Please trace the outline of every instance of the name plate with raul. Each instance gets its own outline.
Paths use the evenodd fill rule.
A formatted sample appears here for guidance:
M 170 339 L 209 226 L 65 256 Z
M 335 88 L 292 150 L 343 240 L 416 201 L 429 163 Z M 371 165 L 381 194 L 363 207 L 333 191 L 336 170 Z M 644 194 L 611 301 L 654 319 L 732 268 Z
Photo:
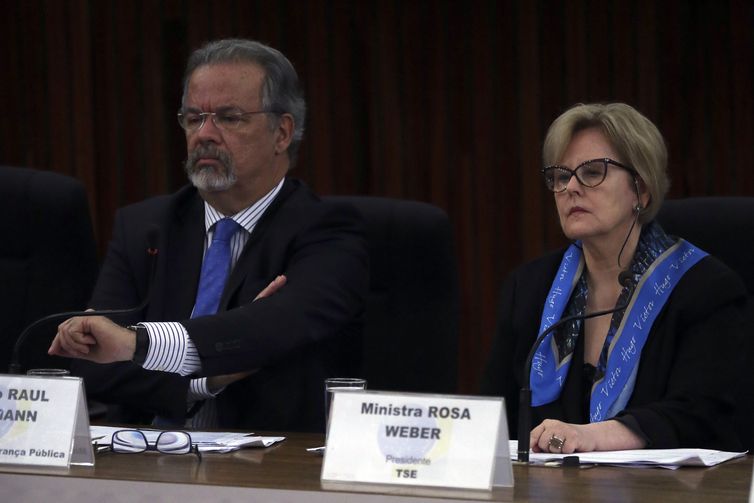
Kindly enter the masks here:
M 71 464 L 91 466 L 95 463 L 90 437 L 88 412 L 81 379 L 74 377 L 49 377 L 0 374 L 0 463 L 7 464 L 66 467 Z
M 388 484 L 476 490 L 491 490 L 493 485 L 513 486 L 512 470 L 508 450 L 508 439 L 503 400 L 499 398 L 489 398 L 368 391 L 350 393 L 336 393 L 333 399 L 326 448 L 321 477 L 324 482 L 338 482 L 376 484 Z

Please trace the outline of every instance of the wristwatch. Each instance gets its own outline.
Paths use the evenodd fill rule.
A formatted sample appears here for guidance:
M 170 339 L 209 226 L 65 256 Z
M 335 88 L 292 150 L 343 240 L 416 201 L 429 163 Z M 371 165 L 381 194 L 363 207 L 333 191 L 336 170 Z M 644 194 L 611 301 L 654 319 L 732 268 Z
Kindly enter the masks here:
M 146 359 L 149 347 L 150 340 L 146 327 L 139 325 L 133 325 L 125 327 L 134 332 L 136 338 L 135 349 L 132 361 L 138 365 L 143 365 Z

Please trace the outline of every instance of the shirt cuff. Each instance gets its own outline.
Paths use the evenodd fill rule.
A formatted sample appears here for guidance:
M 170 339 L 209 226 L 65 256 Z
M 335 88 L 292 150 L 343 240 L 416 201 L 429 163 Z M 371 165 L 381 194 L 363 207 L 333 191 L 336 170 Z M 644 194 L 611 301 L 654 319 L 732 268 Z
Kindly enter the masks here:
M 215 393 L 212 393 L 207 386 L 207 380 L 206 376 L 201 378 L 193 378 L 190 382 L 187 398 L 188 402 L 193 402 L 213 398 L 220 394 L 224 388 L 219 390 Z
M 153 370 L 176 373 L 186 376 L 196 372 L 201 368 L 198 352 L 193 342 L 189 338 L 187 330 L 178 322 L 143 322 L 139 324 L 146 328 L 150 339 L 150 343 L 146 358 L 142 367 L 148 370 Z

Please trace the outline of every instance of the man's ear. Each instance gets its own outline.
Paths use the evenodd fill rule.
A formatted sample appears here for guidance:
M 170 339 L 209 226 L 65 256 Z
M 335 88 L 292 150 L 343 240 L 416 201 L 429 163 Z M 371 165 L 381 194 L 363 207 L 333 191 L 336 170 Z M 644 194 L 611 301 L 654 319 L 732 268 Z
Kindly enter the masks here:
M 280 115 L 278 120 L 278 124 L 275 130 L 276 135 L 275 154 L 281 154 L 286 152 L 292 140 L 295 125 L 295 121 L 292 115 L 285 112 L 284 114 Z

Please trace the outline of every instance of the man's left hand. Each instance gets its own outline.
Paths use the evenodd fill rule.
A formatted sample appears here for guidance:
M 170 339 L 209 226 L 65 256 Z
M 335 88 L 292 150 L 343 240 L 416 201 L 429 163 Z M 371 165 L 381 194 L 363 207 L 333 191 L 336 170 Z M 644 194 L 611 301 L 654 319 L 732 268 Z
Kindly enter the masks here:
M 93 316 L 89 317 L 77 317 L 67 320 L 59 325 L 57 334 L 49 349 L 47 354 L 64 357 L 84 359 L 98 363 L 109 363 L 132 360 L 135 349 L 135 333 L 129 329 L 119 326 L 107 318 L 100 316 Z
M 118 325 L 107 318 L 99 316 L 77 317 L 67 320 L 59 325 L 57 334 L 48 350 L 48 354 L 62 357 L 84 359 L 97 363 L 111 363 L 121 361 L 128 361 L 132 359 L 135 351 L 135 335 L 133 331 Z M 279 275 L 257 295 L 256 300 L 271 296 L 282 288 L 287 280 L 286 276 Z M 249 375 L 252 371 L 230 375 L 222 382 L 226 385 Z

